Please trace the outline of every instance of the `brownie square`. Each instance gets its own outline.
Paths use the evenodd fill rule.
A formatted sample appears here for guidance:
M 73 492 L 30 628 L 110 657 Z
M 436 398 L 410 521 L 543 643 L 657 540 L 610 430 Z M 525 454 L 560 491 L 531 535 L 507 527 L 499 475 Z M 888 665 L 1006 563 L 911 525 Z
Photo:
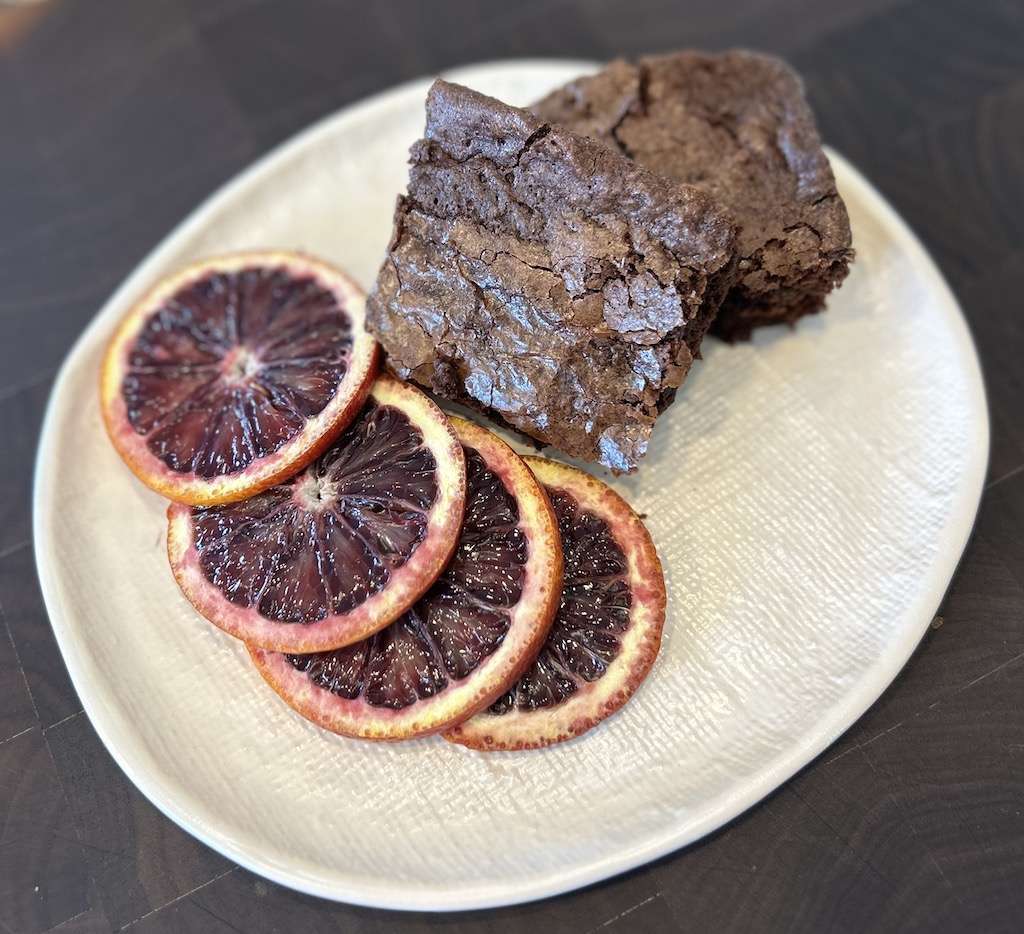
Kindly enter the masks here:
M 578 133 L 601 139 L 649 169 L 706 191 L 729 210 L 738 224 L 739 276 L 712 325 L 712 333 L 729 340 L 746 339 L 757 325 L 792 322 L 823 307 L 826 294 L 846 276 L 852 256 L 849 222 L 799 77 L 779 58 L 742 51 L 715 54 L 688 52 L 642 58 L 637 62 L 615 61 L 594 76 L 579 79 L 545 97 L 531 108 L 537 115 Z
M 541 443 L 621 472 L 634 470 L 646 450 L 656 417 L 672 400 L 698 352 L 700 342 L 735 274 L 734 225 L 706 193 L 656 175 L 614 150 L 463 87 L 438 80 L 428 94 L 425 138 L 412 146 L 408 194 L 398 200 L 391 243 L 368 303 L 368 325 L 385 348 L 389 369 L 445 398 L 474 406 Z

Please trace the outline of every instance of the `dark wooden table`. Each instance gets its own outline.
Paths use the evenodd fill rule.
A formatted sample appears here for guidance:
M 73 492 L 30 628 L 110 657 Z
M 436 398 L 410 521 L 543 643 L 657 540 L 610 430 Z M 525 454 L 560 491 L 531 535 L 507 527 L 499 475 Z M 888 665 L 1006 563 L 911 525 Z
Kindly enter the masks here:
M 1024 929 L 1024 246 L 1024 7 L 1019 0 L 898 0 L 744 2 L 647 0 L 355 3 L 302 0 L 50 0 L 34 7 L 0 8 L 0 796 L 0 931 L 135 932 L 510 931 L 1019 931 Z M 30 480 L 38 427 L 53 375 L 71 342 L 122 278 L 200 199 L 271 146 L 323 114 L 397 82 L 457 64 L 510 56 L 608 57 L 683 46 L 724 47 L 735 43 L 780 52 L 803 71 L 826 138 L 874 180 L 924 239 L 962 301 L 982 355 L 994 428 L 988 482 L 974 536 L 934 627 L 895 684 L 847 735 L 775 795 L 711 838 L 656 863 L 580 893 L 517 908 L 450 916 L 406 915 L 331 904 L 284 890 L 230 864 L 167 821 L 128 783 L 97 739 L 66 676 L 36 587 L 30 534 Z

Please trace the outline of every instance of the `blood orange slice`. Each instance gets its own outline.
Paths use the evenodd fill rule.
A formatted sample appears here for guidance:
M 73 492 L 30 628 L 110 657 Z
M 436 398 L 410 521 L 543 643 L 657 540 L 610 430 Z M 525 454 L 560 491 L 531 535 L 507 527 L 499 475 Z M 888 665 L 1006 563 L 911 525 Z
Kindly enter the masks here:
M 387 628 L 359 643 L 336 651 L 303 655 L 288 655 L 250 648 L 254 662 L 273 689 L 301 715 L 334 732 L 366 739 L 397 740 L 440 731 L 488 706 L 511 685 L 535 656 L 548 631 L 561 595 L 562 560 L 556 520 L 541 486 L 520 458 L 503 442 L 484 428 L 460 419 L 453 419 L 467 459 L 467 506 L 459 544 L 451 564 L 415 607 Z
M 101 374 L 101 404 L 107 431 L 119 454 L 144 483 L 172 500 L 207 505 L 239 500 L 267 488 L 310 463 L 359 412 L 379 363 L 377 345 L 364 329 L 364 294 L 345 274 L 305 255 L 280 252 L 244 254 L 199 262 L 162 281 L 136 304 L 120 325 L 108 348 Z
M 550 745 L 582 734 L 623 706 L 649 672 L 660 646 L 666 603 L 663 572 L 648 531 L 626 502 L 598 479 L 574 468 L 535 456 L 525 459 L 546 489 L 558 520 L 565 562 L 563 587 L 558 612 L 543 648 L 522 677 L 489 708 L 444 734 L 447 740 L 482 750 L 518 750 Z
M 302 473 L 245 501 L 209 507 L 189 507 L 175 502 L 169 509 L 168 553 L 174 575 L 185 596 L 206 618 L 230 634 L 256 645 L 283 652 L 320 652 L 363 639 L 403 614 L 443 571 L 456 546 L 465 503 L 465 463 L 462 448 L 448 419 L 421 391 L 384 376 L 376 381 L 359 415 L 330 448 Z

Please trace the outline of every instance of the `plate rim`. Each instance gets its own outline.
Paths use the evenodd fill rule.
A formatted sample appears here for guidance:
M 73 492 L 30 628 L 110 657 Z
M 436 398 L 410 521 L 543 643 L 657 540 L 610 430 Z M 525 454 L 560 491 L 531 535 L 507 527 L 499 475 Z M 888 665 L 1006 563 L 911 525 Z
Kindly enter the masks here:
M 155 246 L 102 305 L 65 356 L 49 396 L 36 453 L 32 495 L 33 552 L 43 600 L 55 639 L 82 706 L 101 742 L 130 781 L 161 812 L 189 834 L 242 867 L 289 888 L 334 901 L 392 910 L 461 911 L 521 904 L 569 892 L 618 875 L 687 846 L 746 812 L 809 764 L 857 722 L 890 685 L 919 645 L 955 574 L 978 513 L 989 459 L 990 419 L 981 368 L 975 344 L 959 302 L 923 244 L 891 205 L 850 162 L 826 146 L 831 161 L 842 169 L 847 191 L 853 191 L 910 257 L 946 317 L 954 340 L 964 351 L 963 365 L 974 428 L 954 508 L 937 543 L 936 557 L 906 615 L 923 621 L 898 634 L 813 730 L 806 731 L 760 772 L 711 801 L 696 818 L 632 847 L 567 867 L 547 879 L 526 883 L 467 885 L 415 889 L 337 872 L 318 873 L 294 861 L 283 863 L 251 850 L 188 805 L 192 798 L 180 785 L 163 781 L 159 768 L 132 760 L 140 753 L 122 749 L 116 734 L 119 728 L 103 699 L 103 678 L 91 678 L 90 660 L 80 653 L 60 599 L 55 562 L 47 560 L 52 514 L 49 505 L 57 478 L 53 459 L 44 455 L 56 446 L 58 410 L 78 361 L 99 338 L 108 310 L 145 286 L 179 242 L 203 227 L 209 216 L 253 180 L 335 130 L 338 123 L 358 120 L 362 115 L 429 83 L 430 75 L 404 82 L 326 115 L 261 156 L 206 197 Z M 595 67 L 593 61 L 555 58 L 495 59 L 442 71 L 444 77 L 453 79 L 491 69 L 567 68 L 582 71 Z

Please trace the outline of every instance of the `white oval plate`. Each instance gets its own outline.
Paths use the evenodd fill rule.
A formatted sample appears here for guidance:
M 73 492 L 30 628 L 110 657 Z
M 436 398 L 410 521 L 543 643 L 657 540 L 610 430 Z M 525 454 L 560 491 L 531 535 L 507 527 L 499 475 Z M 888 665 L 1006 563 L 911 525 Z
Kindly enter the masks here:
M 183 828 L 243 866 L 292 888 L 338 900 L 401 909 L 466 909 L 527 901 L 574 889 L 655 859 L 716 829 L 770 792 L 837 738 L 883 691 L 923 636 L 957 564 L 979 503 L 989 444 L 986 405 L 975 351 L 955 299 L 917 240 L 872 187 L 842 158 L 831 156 L 853 223 L 858 262 L 826 313 L 791 329 L 762 330 L 752 344 L 730 348 L 713 340 L 656 431 L 650 454 L 637 475 L 614 483 L 647 518 L 667 571 L 669 610 L 663 651 L 648 681 L 624 711 L 577 741 L 541 752 L 482 755 L 433 739 L 389 746 L 363 744 L 327 734 L 294 715 L 262 682 L 241 646 L 199 618 L 176 590 L 165 558 L 165 503 L 134 480 L 105 439 L 97 408 L 97 371 L 104 342 L 129 304 L 159 276 L 197 257 L 245 248 L 300 248 L 334 259 L 369 287 L 389 236 L 394 196 L 404 185 L 407 146 L 421 133 L 426 81 L 418 81 L 331 116 L 266 157 L 206 202 L 159 246 L 109 301 L 69 355 L 54 390 L 41 439 L 34 496 L 36 557 L 52 625 L 81 701 L 103 742 L 139 790 Z M 454 71 L 451 78 L 523 105 L 587 67 L 578 62 L 528 61 L 491 64 Z

